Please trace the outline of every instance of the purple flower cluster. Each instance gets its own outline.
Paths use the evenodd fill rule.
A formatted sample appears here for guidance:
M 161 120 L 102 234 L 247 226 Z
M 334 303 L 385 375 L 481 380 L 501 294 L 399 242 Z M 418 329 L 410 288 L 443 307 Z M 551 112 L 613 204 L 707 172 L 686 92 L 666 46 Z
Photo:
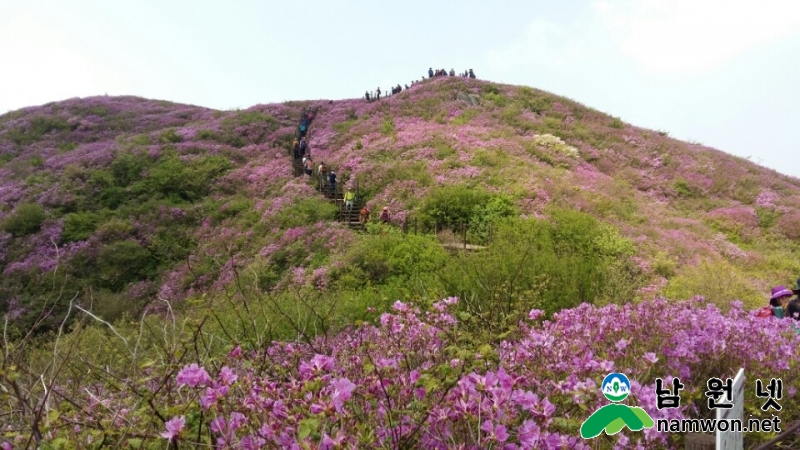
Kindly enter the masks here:
M 394 448 L 401 446 L 420 448 L 591 449 L 593 445 L 577 437 L 577 427 L 595 410 L 607 403 L 598 386 L 607 372 L 624 372 L 633 381 L 631 403 L 644 408 L 655 420 L 697 417 L 696 406 L 689 402 L 676 409 L 657 409 L 654 379 L 681 377 L 687 398 L 701 397 L 708 377 L 732 377 L 739 367 L 746 367 L 749 379 L 783 377 L 790 398 L 798 388 L 790 375 L 800 361 L 795 351 L 800 341 L 789 320 L 756 318 L 735 302 L 727 314 L 700 301 L 677 303 L 661 299 L 634 305 L 596 307 L 585 304 L 542 322 L 541 311 L 533 310 L 511 338 L 478 348 L 460 347 L 461 325 L 452 312 L 457 300 L 450 297 L 425 310 L 397 301 L 391 313 L 382 314 L 378 325 L 353 327 L 333 337 L 321 338 L 312 345 L 275 342 L 267 348 L 247 352 L 238 347 L 231 351 L 213 377 L 202 365 L 190 364 L 178 371 L 173 388 L 153 393 L 159 403 L 182 412 L 165 424 L 151 423 L 141 416 L 129 417 L 128 427 L 140 435 L 155 432 L 163 439 L 180 439 L 191 443 L 195 434 L 184 419 L 201 411 L 217 445 L 239 448 L 354 448 L 359 445 Z M 126 389 L 103 397 L 104 407 L 91 409 L 91 420 L 82 411 L 64 415 L 57 419 L 89 424 L 111 418 L 137 401 Z M 668 436 L 652 428 L 639 433 L 623 431 L 615 440 L 619 449 L 673 448 Z M 54 433 L 80 442 L 87 430 L 76 431 L 69 427 L 53 427 Z

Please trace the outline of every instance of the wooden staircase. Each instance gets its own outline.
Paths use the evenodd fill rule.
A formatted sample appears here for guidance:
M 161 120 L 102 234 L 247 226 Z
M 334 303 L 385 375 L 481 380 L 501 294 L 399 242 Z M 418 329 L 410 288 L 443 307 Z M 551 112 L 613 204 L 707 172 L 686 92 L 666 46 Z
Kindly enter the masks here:
M 316 167 L 317 163 L 315 162 L 315 169 L 313 174 L 309 178 L 309 182 L 314 184 L 318 192 L 338 207 L 339 211 L 337 220 L 348 225 L 351 229 L 362 230 L 365 228 L 360 222 L 360 210 L 363 205 L 363 200 L 357 192 L 353 204 L 352 208 L 348 211 L 345 205 L 341 185 L 337 179 L 336 190 L 332 191 L 327 179 L 322 180 L 316 172 Z M 294 158 L 293 150 L 290 146 L 288 150 L 289 155 L 292 160 L 292 166 L 294 177 L 306 176 L 303 165 L 302 158 Z M 295 135 L 298 139 L 303 135 L 308 136 L 313 120 L 308 126 L 305 133 L 301 133 L 299 125 Z M 310 147 L 306 152 L 310 155 Z M 314 111 L 315 115 L 318 111 Z

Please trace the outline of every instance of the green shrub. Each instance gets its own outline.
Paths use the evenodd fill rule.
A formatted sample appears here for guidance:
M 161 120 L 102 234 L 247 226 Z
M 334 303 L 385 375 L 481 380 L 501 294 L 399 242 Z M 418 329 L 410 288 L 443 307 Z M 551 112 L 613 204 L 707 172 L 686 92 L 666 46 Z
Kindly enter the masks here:
M 99 285 L 114 292 L 120 292 L 128 283 L 155 276 L 156 262 L 150 252 L 135 241 L 126 240 L 112 243 L 103 247 L 99 251 L 96 262 L 97 266 L 96 278 Z
M 61 239 L 62 243 L 66 243 L 85 240 L 89 238 L 96 229 L 101 219 L 99 215 L 89 212 L 74 212 L 66 215 Z
M 132 190 L 138 194 L 152 195 L 157 194 L 162 197 L 176 202 L 195 201 L 208 194 L 213 181 L 233 167 L 229 159 L 218 155 L 199 158 L 184 164 L 175 154 L 163 157 L 150 167 L 146 178 L 132 185 Z
M 235 114 L 232 120 L 233 123 L 240 126 L 255 124 L 262 124 L 274 130 L 279 126 L 278 120 L 274 117 L 272 115 L 256 111 L 246 111 Z
M 159 137 L 159 141 L 161 144 L 178 143 L 183 141 L 183 138 L 176 133 L 174 129 L 170 128 L 170 129 L 166 130 L 161 133 Z
M 378 230 L 379 234 L 366 236 L 348 252 L 344 268 L 335 273 L 334 277 L 340 288 L 357 289 L 367 285 L 404 283 L 415 277 L 428 276 L 443 267 L 448 255 L 441 245 L 432 236 L 422 235 L 406 235 L 396 232 L 382 232 L 381 226 L 372 227 L 373 231 Z
M 338 122 L 333 124 L 332 127 L 339 135 L 343 135 L 347 133 L 352 127 L 356 123 L 356 119 L 349 119 L 343 122 Z
M 484 95 L 484 99 L 492 103 L 496 106 L 500 108 L 505 107 L 508 103 L 508 98 L 504 95 L 500 93 L 488 93 Z
M 314 224 L 321 221 L 328 221 L 335 220 L 339 211 L 338 207 L 326 199 L 319 197 L 297 200 L 290 205 L 282 209 L 270 220 L 274 225 L 282 229 Z
M 689 184 L 685 179 L 679 178 L 674 182 L 673 187 L 676 192 L 680 197 L 689 198 L 694 198 L 698 197 L 702 194 L 699 188 L 695 186 Z
M 470 231 L 470 235 L 474 240 L 485 241 L 492 223 L 503 218 L 514 216 L 517 212 L 510 197 L 503 194 L 492 194 L 482 188 L 463 185 L 450 185 L 435 189 L 425 198 L 420 209 L 420 214 L 423 224 L 431 229 L 435 224 L 439 227 L 458 227 L 462 224 L 466 224 Z
M 42 167 L 44 165 L 44 161 L 42 157 L 38 155 L 36 155 L 29 160 L 29 163 L 31 167 L 38 168 Z
M 764 295 L 753 287 L 745 275 L 737 267 L 722 259 L 706 259 L 696 265 L 683 267 L 679 274 L 671 279 L 666 287 L 665 294 L 670 299 L 690 299 L 696 296 L 703 296 L 706 300 L 726 309 L 732 300 L 741 300 L 750 308 L 764 305 Z
M 455 226 L 464 223 L 469 223 L 472 219 L 476 208 L 486 204 L 491 197 L 491 193 L 479 188 L 475 188 L 465 185 L 448 185 L 433 190 L 424 200 L 420 212 L 423 219 L 427 222 L 443 225 Z
M 758 220 L 759 226 L 765 230 L 770 228 L 781 218 L 782 214 L 780 211 L 769 208 L 760 207 L 756 207 L 756 213 Z
M 388 116 L 383 120 L 381 130 L 383 134 L 388 135 L 392 135 L 395 131 L 395 126 L 392 117 Z
M 551 108 L 552 104 L 552 100 L 550 97 L 543 94 L 537 94 L 533 89 L 526 87 L 522 87 L 518 89 L 517 93 L 519 97 L 519 101 L 522 107 L 537 114 L 542 114 Z
M 28 235 L 39 231 L 42 223 L 45 219 L 45 211 L 40 205 L 34 204 L 20 204 L 16 209 L 13 214 L 6 219 L 3 223 L 3 230 L 17 237 Z
M 69 130 L 70 126 L 66 120 L 60 117 L 44 116 L 38 116 L 31 119 L 27 129 L 15 128 L 8 131 L 7 136 L 9 140 L 18 145 L 29 145 L 40 140 L 45 135 L 54 131 L 62 131 Z
M 126 152 L 124 153 L 118 153 L 110 165 L 111 173 L 115 181 L 118 186 L 125 187 L 135 182 L 140 180 L 145 169 L 150 166 L 151 162 L 148 156 L 143 153 L 136 154 Z
M 628 257 L 632 252 L 632 244 L 620 236 L 616 230 L 600 223 L 587 214 L 566 210 L 552 210 L 550 220 L 524 219 L 507 219 L 496 223 L 494 239 L 485 250 L 473 253 L 464 253 L 451 260 L 441 275 L 447 294 L 461 297 L 466 312 L 478 321 L 477 327 L 499 331 L 513 325 L 520 316 L 533 308 L 543 309 L 548 314 L 586 302 L 628 301 L 641 283 L 640 275 Z
M 616 118 L 613 118 L 609 125 L 611 128 L 620 129 L 624 128 L 624 124 L 620 119 L 615 117 Z
M 457 125 L 463 125 L 469 123 L 472 119 L 480 114 L 482 110 L 478 108 L 469 108 L 464 110 L 461 114 L 456 117 L 452 119 L 452 124 Z

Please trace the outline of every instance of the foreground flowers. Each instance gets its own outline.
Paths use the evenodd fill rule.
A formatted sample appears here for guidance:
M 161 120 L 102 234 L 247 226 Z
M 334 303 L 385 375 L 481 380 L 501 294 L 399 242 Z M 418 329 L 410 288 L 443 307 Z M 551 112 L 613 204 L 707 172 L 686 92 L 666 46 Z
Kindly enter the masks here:
M 87 442 L 103 434 L 113 442 L 134 435 L 143 440 L 214 444 L 222 448 L 416 448 L 589 449 L 597 443 L 580 439 L 578 429 L 591 412 L 608 403 L 598 389 L 603 376 L 612 371 L 624 372 L 631 378 L 631 403 L 644 408 L 655 420 L 697 417 L 708 377 L 732 377 L 739 367 L 745 367 L 749 378 L 784 378 L 789 398 L 796 392 L 796 383 L 787 375 L 798 368 L 797 346 L 800 341 L 789 320 L 761 319 L 750 316 L 736 303 L 726 315 L 701 301 L 677 303 L 661 300 L 635 305 L 597 307 L 586 305 L 560 312 L 550 321 L 541 321 L 541 313 L 534 310 L 510 337 L 494 345 L 469 344 L 469 330 L 455 318 L 456 298 L 437 303 L 427 311 L 400 302 L 375 325 L 353 327 L 333 337 L 321 338 L 312 345 L 276 342 L 265 349 L 235 349 L 202 364 L 190 363 L 178 370 L 173 380 L 157 386 L 152 381 L 166 375 L 153 372 L 148 380 L 132 380 L 115 391 L 109 386 L 84 386 L 89 398 L 101 398 L 102 408 L 73 408 L 67 404 L 48 438 L 63 437 L 75 442 Z M 668 435 L 649 429 L 596 438 L 618 448 L 672 448 L 678 444 Z M 678 377 L 686 386 L 679 409 L 657 409 L 654 379 Z M 799 419 L 800 410 L 787 400 L 780 415 L 784 423 Z M 158 409 L 170 411 L 170 420 L 161 423 L 141 398 L 151 398 Z M 110 421 L 118 421 L 118 431 L 100 428 Z M 748 414 L 759 414 L 758 405 L 746 404 Z

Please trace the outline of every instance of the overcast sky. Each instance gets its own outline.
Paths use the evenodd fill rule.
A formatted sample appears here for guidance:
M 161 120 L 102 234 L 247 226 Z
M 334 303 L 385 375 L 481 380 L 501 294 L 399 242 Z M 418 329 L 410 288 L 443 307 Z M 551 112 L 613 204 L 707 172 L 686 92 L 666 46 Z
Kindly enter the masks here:
M 674 137 L 700 143 L 742 156 L 791 176 L 800 176 L 800 0 L 623 0 L 417 1 L 391 2 L 368 0 L 238 1 L 99 1 L 48 1 L 0 0 L 0 112 L 69 98 L 97 95 L 134 95 L 224 109 L 288 100 L 353 98 L 379 86 L 383 89 L 422 77 L 429 67 L 473 71 L 480 78 L 503 83 L 526 85 L 557 93 L 641 127 L 667 131 Z

